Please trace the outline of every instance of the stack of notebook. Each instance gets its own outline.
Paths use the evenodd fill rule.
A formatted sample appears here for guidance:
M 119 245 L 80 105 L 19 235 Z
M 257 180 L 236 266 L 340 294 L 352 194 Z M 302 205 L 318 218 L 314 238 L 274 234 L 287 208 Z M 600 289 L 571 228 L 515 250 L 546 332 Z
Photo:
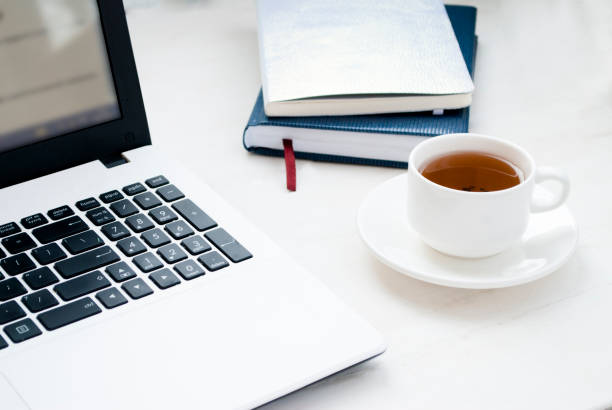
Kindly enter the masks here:
M 263 84 L 243 135 L 245 149 L 258 154 L 284 156 L 288 140 L 296 158 L 405 168 L 410 150 L 423 139 L 447 133 L 467 132 L 477 40 L 475 35 L 476 9 L 468 6 L 444 6 L 436 0 L 426 1 L 392 0 L 383 3 L 372 1 L 348 2 L 345 14 L 335 11 L 343 1 L 258 0 L 260 58 Z M 387 43 L 372 41 L 372 36 L 385 36 Z

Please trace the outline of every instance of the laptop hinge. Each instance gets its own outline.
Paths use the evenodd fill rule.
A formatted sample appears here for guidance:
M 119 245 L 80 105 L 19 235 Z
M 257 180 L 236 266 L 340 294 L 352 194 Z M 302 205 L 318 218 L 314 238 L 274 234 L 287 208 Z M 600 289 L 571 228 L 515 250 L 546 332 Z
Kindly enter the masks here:
M 121 153 L 117 153 L 119 154 L 113 154 L 113 155 L 102 158 L 100 158 L 100 160 L 104 165 L 107 168 L 111 168 L 122 165 L 129 162 L 129 160 Z

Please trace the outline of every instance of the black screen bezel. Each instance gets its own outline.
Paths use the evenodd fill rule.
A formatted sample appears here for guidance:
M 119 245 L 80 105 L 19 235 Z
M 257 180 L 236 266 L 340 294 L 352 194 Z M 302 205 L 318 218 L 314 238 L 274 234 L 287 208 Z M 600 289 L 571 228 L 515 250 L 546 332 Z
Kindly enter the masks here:
M 128 150 L 151 144 L 147 121 L 123 5 L 121 0 L 97 0 L 102 30 L 107 50 L 110 67 L 114 81 L 121 117 L 107 122 L 0 153 L 0 188 L 4 187 L 95 160 L 115 157 Z

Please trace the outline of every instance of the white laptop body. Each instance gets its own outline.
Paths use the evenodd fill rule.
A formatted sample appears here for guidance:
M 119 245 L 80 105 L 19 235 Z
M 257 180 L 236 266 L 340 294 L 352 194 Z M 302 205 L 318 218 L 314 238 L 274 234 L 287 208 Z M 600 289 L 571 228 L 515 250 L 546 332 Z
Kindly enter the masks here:
M 0 335 L 7 346 L 0 350 L 0 409 L 215 409 L 256 407 L 383 352 L 385 347 L 380 335 L 329 292 L 318 280 L 305 271 L 208 187 L 201 176 L 195 177 L 150 144 L 122 7 L 119 1 L 89 1 L 86 8 L 81 0 L 49 1 L 43 3 L 0 0 L 0 8 L 7 17 L 20 16 L 28 23 L 0 29 L 0 74 L 14 73 L 21 54 L 13 49 L 2 49 L 1 37 L 34 28 L 36 24 L 49 24 L 49 34 L 58 28 L 48 21 L 62 21 L 62 28 L 71 27 L 73 37 L 47 39 L 68 56 L 87 43 L 88 20 L 94 23 L 93 32 L 103 33 L 121 117 L 96 123 L 96 116 L 75 116 L 76 122 L 57 124 L 40 102 L 49 88 L 25 96 L 33 128 L 47 132 L 30 134 L 17 114 L 8 116 L 9 109 L 18 113 L 22 102 L 17 99 L 9 108 L 0 106 L 0 114 L 9 125 L 0 130 L 0 226 L 14 223 L 20 231 L 2 237 L 0 248 L 6 260 L 23 253 L 36 265 L 30 271 L 48 266 L 59 282 L 34 290 L 27 283 L 23 272 L 14 275 L 4 270 L 0 259 L 1 282 L 16 279 L 27 293 L 0 300 L 0 319 L 3 304 L 15 302 L 24 315 L 0 325 Z M 159 249 L 146 246 L 179 281 L 177 285 L 161 290 L 149 276 L 155 271 L 143 272 L 103 231 L 105 224 L 97 225 L 75 205 L 84 198 L 94 197 L 116 220 L 127 226 L 126 219 L 115 214 L 99 195 L 117 189 L 126 200 L 135 200 L 121 189 L 137 182 L 159 197 L 155 188 L 148 187 L 145 181 L 160 174 L 216 221 L 217 227 L 200 231 L 193 226 L 193 234 L 203 238 L 213 229 L 223 228 L 253 256 L 235 263 L 212 243 L 210 252 L 218 252 L 229 265 L 213 272 L 198 262 L 198 256 L 186 252 L 187 258 L 201 265 L 206 274 L 187 280 L 157 253 Z M 55 288 L 90 271 L 66 279 L 56 268 L 58 261 L 41 265 L 32 253 L 43 245 L 35 234 L 36 229 L 56 222 L 46 212 L 67 204 L 73 212 L 119 256 L 153 292 L 136 300 L 106 271 L 108 265 L 95 269 L 104 280 L 128 302 L 109 309 L 97 298 L 100 289 L 65 301 Z M 43 313 L 89 297 L 100 312 L 49 331 L 41 319 Z M 46 288 L 59 304 L 34 313 L 23 297 Z M 21 341 L 13 324 L 32 322 L 41 334 Z M 15 241 L 4 240 L 25 232 L 35 246 L 14 254 Z M 28 228 L 21 219 L 41 213 L 47 222 L 35 228 Z M 0 96 L 13 85 L 24 86 L 31 80 L 26 73 L 8 86 L 0 84 Z M 81 255 L 67 249 L 63 238 L 54 241 L 65 254 L 63 261 Z M 54 13 L 53 7 L 85 14 L 72 22 L 69 14 Z M 82 76 L 69 86 L 82 87 L 95 77 Z M 47 73 L 62 73 L 53 69 L 57 56 L 47 61 Z M 41 44 L 22 44 L 21 51 L 26 54 Z M 162 205 L 172 209 L 177 200 L 162 200 Z M 49 20 L 32 17 L 46 14 L 56 16 Z M 182 239 L 169 238 L 183 250 Z M 14 53 L 10 64 L 1 54 Z M 70 127 L 54 135 L 52 131 L 66 125 Z M 143 238 L 128 227 L 131 237 Z M 63 82 L 55 91 L 61 98 Z M 35 121 L 46 116 L 44 126 Z M 155 227 L 164 230 L 165 226 L 154 221 Z M 20 127 L 9 128 L 13 119 Z M 138 209 L 141 214 L 148 215 L 150 210 Z

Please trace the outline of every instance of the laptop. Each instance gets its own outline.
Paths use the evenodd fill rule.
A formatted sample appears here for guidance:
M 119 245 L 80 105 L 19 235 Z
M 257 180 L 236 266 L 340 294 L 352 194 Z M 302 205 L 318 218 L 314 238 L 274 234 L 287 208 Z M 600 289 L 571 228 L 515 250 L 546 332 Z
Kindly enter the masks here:
M 121 0 L 0 0 L 0 277 L 0 409 L 106 409 L 253 408 L 384 352 L 381 336 L 206 185 L 204 181 L 152 146 Z

